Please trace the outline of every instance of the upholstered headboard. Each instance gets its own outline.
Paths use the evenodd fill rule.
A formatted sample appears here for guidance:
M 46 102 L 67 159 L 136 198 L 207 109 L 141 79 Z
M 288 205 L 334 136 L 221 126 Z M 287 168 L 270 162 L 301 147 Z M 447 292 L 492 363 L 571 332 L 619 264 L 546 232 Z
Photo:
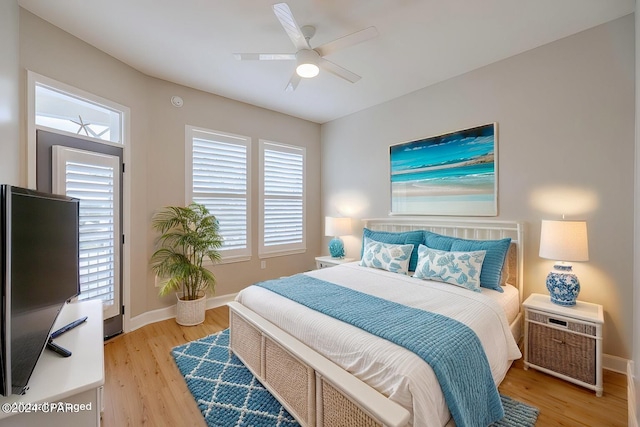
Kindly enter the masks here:
M 509 268 L 509 282 L 519 289 L 520 303 L 522 303 L 523 291 L 523 254 L 524 242 L 523 223 L 514 221 L 508 221 L 465 219 L 440 219 L 424 217 L 390 217 L 386 218 L 364 219 L 363 224 L 366 228 L 377 231 L 400 232 L 419 230 L 426 230 L 443 235 L 465 239 L 484 240 L 496 240 L 511 237 L 511 246 L 507 254 L 507 261 Z

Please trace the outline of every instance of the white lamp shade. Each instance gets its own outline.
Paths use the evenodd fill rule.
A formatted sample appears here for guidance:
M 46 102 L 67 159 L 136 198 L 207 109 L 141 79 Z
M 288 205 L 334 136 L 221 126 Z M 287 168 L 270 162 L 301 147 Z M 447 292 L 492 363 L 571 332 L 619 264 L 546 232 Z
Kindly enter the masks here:
M 333 236 L 331 237 L 350 235 L 352 232 L 351 219 L 347 217 L 325 217 L 325 236 Z
M 589 261 L 588 247 L 587 226 L 586 221 L 564 221 L 542 220 L 540 244 L 539 256 L 543 258 L 559 261 Z

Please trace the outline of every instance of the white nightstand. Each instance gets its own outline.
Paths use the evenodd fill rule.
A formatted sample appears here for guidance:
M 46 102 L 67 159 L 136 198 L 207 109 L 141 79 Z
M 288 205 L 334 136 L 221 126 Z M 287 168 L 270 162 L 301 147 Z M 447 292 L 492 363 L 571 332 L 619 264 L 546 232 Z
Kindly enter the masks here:
M 575 306 L 566 307 L 551 303 L 549 295 L 531 294 L 523 304 L 525 311 L 524 360 L 524 369 L 533 368 L 588 388 L 594 390 L 597 396 L 602 396 L 603 390 L 602 363 L 602 330 L 604 322 L 603 309 L 601 305 L 577 301 Z
M 356 260 L 355 258 L 334 258 L 330 256 L 320 256 L 315 258 L 316 264 L 317 269 L 325 268 L 334 266 L 339 265 L 345 263 L 352 262 Z

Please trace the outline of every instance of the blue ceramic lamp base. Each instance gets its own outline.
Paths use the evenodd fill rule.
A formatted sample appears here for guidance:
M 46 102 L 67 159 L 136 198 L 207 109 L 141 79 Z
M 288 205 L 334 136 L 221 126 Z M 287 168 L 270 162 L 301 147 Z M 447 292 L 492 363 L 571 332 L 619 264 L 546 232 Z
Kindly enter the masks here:
M 548 275 L 546 281 L 546 286 L 550 294 L 551 302 L 563 306 L 574 306 L 580 291 L 580 285 L 577 276 L 573 273 L 571 265 L 565 264 L 556 264 L 553 269 Z
M 335 237 L 330 241 L 329 246 L 329 250 L 331 257 L 336 258 L 344 258 L 345 255 L 344 250 L 344 245 L 342 241 L 339 237 Z

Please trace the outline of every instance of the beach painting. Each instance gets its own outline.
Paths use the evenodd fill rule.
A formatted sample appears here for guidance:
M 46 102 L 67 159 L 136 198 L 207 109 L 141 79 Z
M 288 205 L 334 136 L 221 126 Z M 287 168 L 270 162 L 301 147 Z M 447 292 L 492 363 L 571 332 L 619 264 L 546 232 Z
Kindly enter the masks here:
M 422 215 L 491 216 L 497 216 L 497 123 L 484 125 L 428 138 L 392 145 L 390 151 L 391 209 L 391 214 Z

